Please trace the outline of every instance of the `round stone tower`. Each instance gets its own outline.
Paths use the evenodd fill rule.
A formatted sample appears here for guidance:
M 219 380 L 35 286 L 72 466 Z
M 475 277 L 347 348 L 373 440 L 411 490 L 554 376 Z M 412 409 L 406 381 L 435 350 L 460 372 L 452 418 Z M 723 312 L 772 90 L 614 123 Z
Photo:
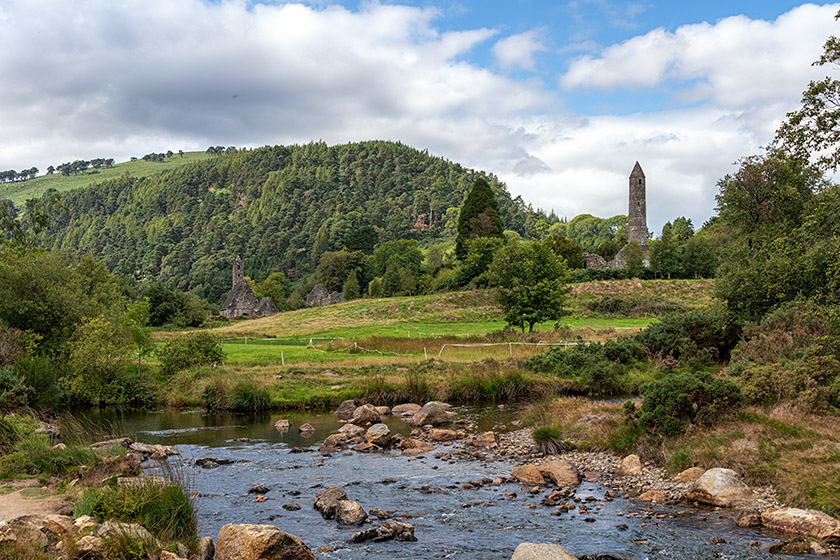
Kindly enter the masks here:
M 235 287 L 240 280 L 241 282 L 244 278 L 243 263 L 240 256 L 237 256 L 234 263 L 233 267 L 232 282 L 232 286 Z
M 648 232 L 646 224 L 646 182 L 645 175 L 640 165 L 637 160 L 629 178 L 629 197 L 628 220 L 628 242 L 636 242 L 644 248 L 647 247 Z

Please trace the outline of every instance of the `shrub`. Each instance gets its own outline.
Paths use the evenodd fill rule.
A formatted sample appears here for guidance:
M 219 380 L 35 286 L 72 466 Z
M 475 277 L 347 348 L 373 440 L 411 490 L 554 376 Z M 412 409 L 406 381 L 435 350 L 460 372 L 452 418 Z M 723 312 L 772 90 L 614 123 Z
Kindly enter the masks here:
M 59 369 L 50 362 L 46 357 L 38 356 L 24 356 L 15 362 L 13 367 L 16 374 L 23 379 L 26 385 L 33 389 L 28 399 L 29 406 L 35 409 L 52 409 L 59 406 L 63 398 L 63 393 L 58 382 L 59 376 Z
M 555 454 L 570 450 L 573 446 L 563 441 L 563 433 L 559 426 L 555 424 L 549 424 L 549 425 L 537 428 L 533 432 L 532 437 L 539 450 L 543 453 L 548 454 Z
M 226 356 L 222 349 L 220 340 L 212 334 L 205 332 L 195 332 L 180 336 L 166 343 L 157 353 L 164 374 L 171 375 L 178 371 L 199 365 L 212 365 L 223 361 Z
M 0 413 L 9 412 L 27 405 L 29 397 L 33 391 L 32 387 L 28 386 L 22 377 L 16 374 L 12 366 L 0 367 Z
M 620 394 L 626 390 L 622 377 L 628 370 L 631 365 L 644 357 L 642 346 L 633 338 L 626 337 L 618 340 L 565 348 L 555 347 L 541 355 L 535 356 L 525 361 L 526 366 L 537 371 L 546 372 L 553 372 L 564 378 L 576 378 L 581 389 L 585 393 L 592 396 Z
M 773 404 L 784 401 L 789 401 L 807 409 L 820 410 L 829 405 L 840 406 L 840 361 L 836 358 L 840 340 L 832 333 L 828 319 L 820 309 L 809 303 L 796 302 L 782 306 L 771 313 L 759 324 L 748 327 L 745 331 L 746 338 L 733 352 L 730 373 L 740 378 L 744 396 L 750 402 L 762 404 Z
M 258 388 L 249 382 L 238 386 L 234 391 L 233 402 L 233 409 L 240 412 L 254 412 L 267 410 L 271 408 L 271 398 L 267 390 L 262 388 Z
M 197 517 L 192 503 L 186 491 L 177 481 L 154 482 L 151 480 L 145 484 L 118 485 L 116 478 L 112 478 L 103 488 L 86 488 L 74 511 L 74 516 L 89 515 L 101 522 L 108 520 L 139 523 L 157 538 L 163 541 L 176 540 L 190 543 L 195 541 L 197 527 Z
M 668 436 L 676 435 L 684 431 L 690 423 L 706 425 L 710 425 L 724 415 L 736 409 L 742 399 L 737 385 L 728 380 L 715 378 L 705 372 L 692 373 L 674 373 L 661 380 L 642 385 L 641 390 L 644 398 L 639 416 L 639 425 L 648 432 Z
M 691 360 L 694 366 L 727 361 L 731 352 L 739 340 L 741 332 L 740 326 L 734 318 L 721 309 L 708 309 L 679 314 L 668 315 L 650 326 L 636 336 L 637 341 L 652 355 L 669 356 L 684 363 Z

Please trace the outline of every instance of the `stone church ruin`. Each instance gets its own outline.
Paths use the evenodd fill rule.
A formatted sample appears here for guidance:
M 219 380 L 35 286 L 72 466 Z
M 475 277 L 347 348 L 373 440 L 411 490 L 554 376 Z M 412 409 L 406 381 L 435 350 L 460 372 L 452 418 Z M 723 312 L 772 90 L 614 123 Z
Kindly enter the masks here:
M 627 266 L 627 250 L 630 243 L 634 243 L 642 248 L 643 266 L 649 266 L 648 232 L 646 222 L 646 176 L 637 160 L 629 178 L 628 232 L 628 243 L 615 256 L 612 260 L 606 261 L 602 256 L 592 253 L 584 253 L 584 268 L 623 268 Z
M 244 277 L 243 264 L 241 258 L 237 256 L 233 266 L 233 281 L 231 290 L 220 310 L 220 315 L 229 318 L 234 318 L 248 316 L 267 316 L 279 313 L 278 309 L 272 300 L 268 297 L 258 300 L 251 287 Z

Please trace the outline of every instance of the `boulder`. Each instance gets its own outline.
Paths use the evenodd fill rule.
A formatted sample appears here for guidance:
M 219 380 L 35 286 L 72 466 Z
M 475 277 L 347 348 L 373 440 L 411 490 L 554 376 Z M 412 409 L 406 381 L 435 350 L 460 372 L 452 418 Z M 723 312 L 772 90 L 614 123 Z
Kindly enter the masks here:
M 90 535 L 86 535 L 78 539 L 75 544 L 77 549 L 83 557 L 100 557 L 104 549 L 104 544 L 101 538 Z
M 367 404 L 357 408 L 354 412 L 352 417 L 349 421 L 350 423 L 358 425 L 367 425 L 379 423 L 381 422 L 381 417 L 375 408 L 371 405 Z
M 750 489 L 740 479 L 737 473 L 730 469 L 714 468 L 708 470 L 687 489 L 685 497 L 689 501 L 693 501 L 716 506 L 730 507 L 739 504 L 751 495 Z
M 354 451 L 366 453 L 373 452 L 382 451 L 382 448 L 377 445 L 370 443 L 360 443 L 352 447 Z
M 215 553 L 215 547 L 212 538 L 208 536 L 200 538 L 198 543 L 195 558 L 195 560 L 213 560 Z
M 480 434 L 475 437 L 472 442 L 474 446 L 479 447 L 493 447 L 497 446 L 499 438 L 497 434 L 492 431 L 488 431 Z
M 433 441 L 440 442 L 453 441 L 457 439 L 457 434 L 455 431 L 448 429 L 432 428 L 428 434 L 429 438 Z
M 177 554 L 164 550 L 159 553 L 158 560 L 185 560 L 183 557 Z
M 451 421 L 450 415 L 447 413 L 446 408 L 436 401 L 433 401 L 426 404 L 411 417 L 411 424 L 416 426 L 449 424 Z
M 393 521 L 387 521 L 384 525 L 377 529 L 377 536 L 372 539 L 376 542 L 390 540 L 413 542 L 418 540 L 414 534 L 414 526 L 405 522 Z
M 94 443 L 89 446 L 93 449 L 109 448 L 115 446 L 119 446 L 127 448 L 132 444 L 132 439 L 126 437 L 120 438 L 107 440 Z
M 322 452 L 329 453 L 344 449 L 347 447 L 347 440 L 353 437 L 349 434 L 345 433 L 340 433 L 336 434 L 332 434 L 325 439 L 319 449 Z
M 815 537 L 834 544 L 840 544 L 840 521 L 824 513 L 813 510 L 804 510 L 796 508 L 781 508 L 765 511 L 761 515 L 761 521 L 765 527 L 791 533 Z
M 618 470 L 619 474 L 623 476 L 636 476 L 642 473 L 642 465 L 638 455 L 628 455 L 622 460 Z
M 757 510 L 753 509 L 743 509 L 738 512 L 736 519 L 736 525 L 743 527 L 758 527 L 762 525 L 761 513 Z
M 282 433 L 288 432 L 291 427 L 291 422 L 287 419 L 281 419 L 274 423 L 274 429 Z
M 348 500 L 347 494 L 343 489 L 337 488 L 330 488 L 317 492 L 314 501 L 314 509 L 320 512 L 325 519 L 334 519 L 338 502 Z
M 375 410 L 378 412 L 381 417 L 388 416 L 392 415 L 390 407 L 384 406 L 375 406 Z
M 372 425 L 367 431 L 365 435 L 365 439 L 367 443 L 376 445 L 381 448 L 385 448 L 389 445 L 391 437 L 390 429 L 383 423 L 378 423 Z
M 523 543 L 517 546 L 510 560 L 576 560 L 578 558 L 559 545 L 547 544 Z
M 299 427 L 299 432 L 303 437 L 308 437 L 315 433 L 316 429 L 310 424 L 306 423 Z
M 262 525 L 244 524 L 240 525 L 228 524 L 220 529 L 216 542 L 214 560 L 317 560 L 309 548 L 297 537 L 287 533 L 272 525 Z
M 354 424 L 348 423 L 340 427 L 338 431 L 340 433 L 353 435 L 365 432 L 365 428 Z
M 566 460 L 560 459 L 553 459 L 536 465 L 527 464 L 517 468 L 512 472 L 512 476 L 516 478 L 523 484 L 531 484 L 544 485 L 549 481 L 558 486 L 574 486 L 580 483 L 581 478 L 579 472 L 576 467 Z
M 652 490 L 642 493 L 638 498 L 640 501 L 659 504 L 664 504 L 667 500 L 667 494 L 663 491 Z
M 421 409 L 420 405 L 413 403 L 406 403 L 395 406 L 391 409 L 391 413 L 395 416 L 407 417 L 411 417 Z
M 134 523 L 126 523 L 110 521 L 105 521 L 99 528 L 96 533 L 99 538 L 107 538 L 115 536 L 127 536 L 133 539 L 145 542 L 154 542 L 154 537 L 141 525 Z
M 57 535 L 60 535 L 64 533 L 72 533 L 75 528 L 73 519 L 67 515 L 50 514 L 43 517 L 44 526 L 47 530 Z
M 703 475 L 706 471 L 701 467 L 691 467 L 687 469 L 674 476 L 671 480 L 676 483 L 691 483 L 695 481 Z
M 337 502 L 335 512 L 335 518 L 338 523 L 344 525 L 360 525 L 365 522 L 368 518 L 366 513 L 362 507 L 358 502 L 349 500 L 342 500 Z
M 429 443 L 413 438 L 406 438 L 399 443 L 398 448 L 402 450 L 402 454 L 408 456 L 415 456 L 424 454 L 436 450 L 437 447 Z
M 352 400 L 346 400 L 341 403 L 337 409 L 333 414 L 340 419 L 347 420 L 351 418 L 353 414 L 357 407 L 356 401 Z
M 74 520 L 74 526 L 77 531 L 81 532 L 89 528 L 98 526 L 97 520 L 90 516 L 86 515 L 82 515 Z
M 180 452 L 172 446 L 147 444 L 139 442 L 134 442 L 129 445 L 128 450 L 137 453 L 154 457 L 165 457 L 173 455 L 180 455 Z

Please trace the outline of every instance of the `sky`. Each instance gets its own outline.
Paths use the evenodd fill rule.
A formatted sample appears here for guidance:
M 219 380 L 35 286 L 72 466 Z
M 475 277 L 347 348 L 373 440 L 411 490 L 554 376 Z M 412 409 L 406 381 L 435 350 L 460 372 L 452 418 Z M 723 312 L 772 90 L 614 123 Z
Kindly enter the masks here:
M 0 166 L 0 170 L 50 166 L 73 160 L 112 157 L 120 162 L 152 152 L 203 150 L 212 145 L 247 147 L 322 141 L 333 144 L 376 139 L 398 141 L 458 163 L 495 174 L 530 205 L 569 219 L 583 212 L 603 217 L 626 213 L 628 176 L 637 160 L 647 176 L 648 227 L 658 235 L 664 222 L 685 215 L 698 227 L 714 213 L 717 180 L 735 171 L 738 158 L 763 152 L 786 113 L 796 109 L 809 81 L 838 73 L 836 68 L 812 66 L 829 35 L 840 34 L 839 4 L 773 1 L 515 0 L 338 1 L 174 0 L 0 0 Z

